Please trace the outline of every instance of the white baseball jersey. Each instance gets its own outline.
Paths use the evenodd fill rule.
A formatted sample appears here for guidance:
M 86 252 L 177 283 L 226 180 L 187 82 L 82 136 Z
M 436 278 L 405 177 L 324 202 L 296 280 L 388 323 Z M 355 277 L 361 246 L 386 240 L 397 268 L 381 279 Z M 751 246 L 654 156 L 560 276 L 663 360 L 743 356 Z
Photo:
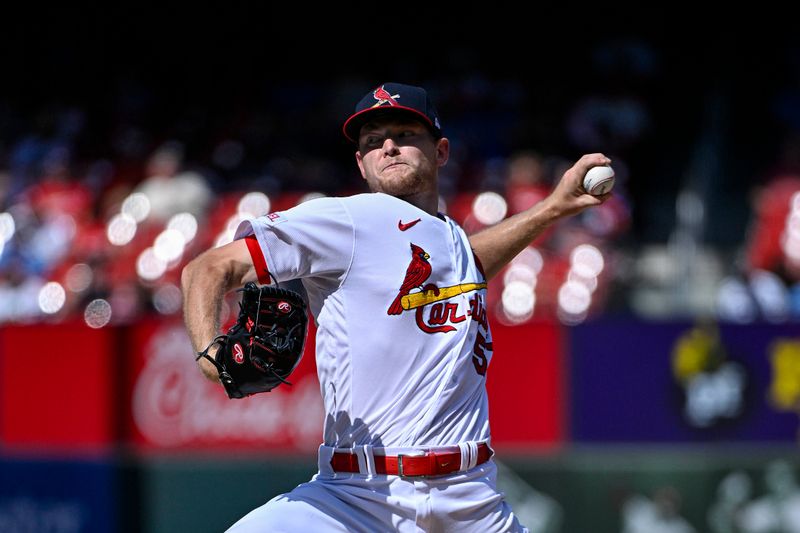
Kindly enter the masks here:
M 326 198 L 309 201 L 287 210 L 240 224 L 235 238 L 255 235 L 270 276 L 279 282 L 301 279 L 317 326 L 316 363 L 326 414 L 324 444 L 333 447 L 364 445 L 391 447 L 451 445 L 467 441 L 486 441 L 490 438 L 485 374 L 493 349 L 485 308 L 486 282 L 463 230 L 451 218 L 433 216 L 404 201 L 379 192 L 343 198 Z M 268 280 L 266 272 L 259 272 L 259 280 Z

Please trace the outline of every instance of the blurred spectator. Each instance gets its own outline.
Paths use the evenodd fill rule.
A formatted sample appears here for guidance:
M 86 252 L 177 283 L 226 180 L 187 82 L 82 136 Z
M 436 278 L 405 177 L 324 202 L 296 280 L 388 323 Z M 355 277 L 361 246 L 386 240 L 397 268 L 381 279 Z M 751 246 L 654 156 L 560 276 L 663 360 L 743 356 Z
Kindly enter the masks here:
M 749 323 L 755 321 L 759 315 L 757 305 L 746 281 L 739 276 L 735 275 L 724 277 L 717 290 L 716 307 L 717 315 L 722 321 L 738 323 Z
M 149 216 L 154 222 L 166 222 L 171 216 L 183 212 L 188 212 L 196 216 L 204 215 L 212 197 L 211 190 L 203 176 L 195 172 L 183 170 L 183 148 L 180 143 L 168 142 L 161 146 L 150 156 L 146 169 L 146 179 L 137 187 L 135 192 L 141 192 L 148 198 L 150 207 Z
M 767 270 L 759 269 L 753 269 L 745 275 L 737 274 L 730 275 L 722 279 L 717 287 L 716 304 L 716 312 L 720 319 L 733 322 L 748 323 L 760 320 L 776 323 L 785 322 L 793 316 L 800 316 L 793 308 L 791 296 L 784 281 L 775 273 Z
M 38 304 L 38 294 L 44 282 L 37 275 L 32 275 L 26 270 L 24 262 L 18 255 L 8 260 L 4 266 L 2 278 L 0 278 L 0 322 L 13 321 L 23 321 L 39 315 L 40 311 Z
M 752 483 L 748 475 L 742 471 L 734 471 L 725 476 L 718 486 L 715 500 L 708 512 L 708 523 L 712 533 L 742 533 L 740 523 L 742 510 L 749 500 L 752 494 Z
M 681 501 L 680 494 L 672 487 L 665 487 L 657 490 L 653 496 L 652 500 L 642 495 L 634 495 L 625 502 L 622 509 L 623 533 L 692 533 L 696 531 L 680 514 L 680 505 Z
M 505 183 L 505 192 L 509 207 L 509 215 L 513 215 L 528 209 L 542 200 L 549 194 L 552 184 L 547 172 L 546 165 L 541 155 L 534 151 L 521 151 L 512 156 L 509 162 L 507 177 Z
M 796 135 L 786 140 L 777 168 L 771 172 L 764 186 L 754 192 L 752 199 L 752 219 L 746 242 L 746 268 L 749 272 L 754 269 L 762 269 L 778 273 L 786 282 L 800 281 L 800 193 L 800 135 Z
M 562 505 L 552 497 L 537 490 L 528 483 L 511 469 L 500 461 L 496 461 L 498 473 L 497 478 L 497 484 L 519 519 L 528 529 L 530 533 L 556 533 L 562 531 L 564 516 L 564 511 Z
M 752 223 L 752 227 L 747 242 L 747 268 L 768 270 L 780 273 L 787 278 L 796 278 L 798 273 L 793 270 L 792 258 L 785 253 L 782 238 L 787 221 L 792 210 L 792 197 L 800 191 L 800 176 L 794 175 L 785 175 L 777 177 L 758 193 L 753 210 L 755 219 Z
M 37 103 L 21 112 L 0 147 L 8 173 L 0 172 L 0 281 L 6 289 L 41 288 L 50 280 L 61 284 L 66 292 L 64 307 L 50 317 L 56 320 L 79 313 L 92 299 L 109 298 L 117 321 L 155 310 L 155 293 L 169 294 L 184 261 L 217 242 L 237 223 L 237 202 L 251 187 L 267 194 L 273 210 L 289 208 L 312 187 L 328 194 L 349 194 L 363 181 L 351 171 L 352 150 L 336 144 L 344 104 L 371 81 L 360 79 L 333 80 L 326 85 L 297 79 L 278 86 L 268 79 L 234 102 L 207 111 L 205 101 L 180 102 L 156 88 L 123 76 L 102 106 L 70 107 L 58 102 Z M 639 154 L 642 141 L 652 130 L 652 84 L 660 60 L 647 45 L 632 39 L 600 43 L 590 52 L 595 83 L 571 93 L 554 92 L 554 85 L 473 76 L 463 56 L 464 77 L 451 80 L 434 79 L 431 84 L 440 94 L 447 133 L 453 142 L 451 160 L 442 172 L 442 208 L 471 233 L 541 201 L 574 160 L 553 154 L 602 150 L 612 156 L 617 177 L 614 196 L 602 206 L 550 228 L 496 279 L 490 292 L 490 308 L 508 323 L 557 317 L 572 325 L 608 308 L 616 282 L 626 269 L 620 248 L 631 232 L 631 206 L 626 189 L 630 154 Z M 143 277 L 136 269 L 153 258 L 149 252 L 174 215 L 191 213 L 198 233 L 175 257 Z M 776 302 L 773 279 L 759 276 L 762 299 L 750 294 L 754 308 Z M 150 211 L 131 224 L 124 202 L 137 203 L 143 196 Z M 795 300 L 800 309 L 800 285 Z M 772 316 L 781 316 L 774 304 Z
M 787 462 L 780 460 L 768 464 L 764 473 L 764 480 L 768 493 L 764 496 L 749 503 L 742 509 L 740 523 L 741 531 L 745 533 L 771 533 L 775 532 L 790 533 L 800 533 L 800 490 L 791 466 Z
M 763 185 L 754 189 L 751 196 L 752 214 L 744 245 L 744 259 L 741 267 L 742 275 L 748 278 L 753 300 L 758 303 L 760 310 L 759 317 L 774 321 L 800 317 L 800 231 L 800 133 L 788 136 L 781 148 L 781 152 L 775 166 L 767 172 L 767 177 Z

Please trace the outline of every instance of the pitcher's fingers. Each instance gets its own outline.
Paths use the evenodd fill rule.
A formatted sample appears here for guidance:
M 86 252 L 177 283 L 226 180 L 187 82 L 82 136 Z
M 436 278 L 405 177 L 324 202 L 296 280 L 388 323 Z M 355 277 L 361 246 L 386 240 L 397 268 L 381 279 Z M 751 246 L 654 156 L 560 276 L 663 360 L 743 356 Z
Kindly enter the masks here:
M 597 166 L 609 165 L 612 160 L 601 153 L 584 154 L 573 166 L 572 168 L 580 173 L 580 175 L 585 175 L 590 168 Z

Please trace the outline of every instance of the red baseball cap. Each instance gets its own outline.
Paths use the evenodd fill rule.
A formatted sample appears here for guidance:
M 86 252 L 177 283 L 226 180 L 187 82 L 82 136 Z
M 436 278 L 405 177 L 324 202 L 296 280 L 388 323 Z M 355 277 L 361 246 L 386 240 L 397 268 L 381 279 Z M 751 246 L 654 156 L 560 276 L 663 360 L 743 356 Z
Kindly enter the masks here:
M 346 138 L 352 142 L 357 143 L 360 130 L 363 125 L 377 116 L 396 113 L 409 116 L 418 120 L 428 127 L 436 139 L 443 137 L 437 112 L 425 89 L 418 87 L 396 83 L 384 83 L 366 94 L 355 106 L 355 112 L 344 122 L 343 131 Z

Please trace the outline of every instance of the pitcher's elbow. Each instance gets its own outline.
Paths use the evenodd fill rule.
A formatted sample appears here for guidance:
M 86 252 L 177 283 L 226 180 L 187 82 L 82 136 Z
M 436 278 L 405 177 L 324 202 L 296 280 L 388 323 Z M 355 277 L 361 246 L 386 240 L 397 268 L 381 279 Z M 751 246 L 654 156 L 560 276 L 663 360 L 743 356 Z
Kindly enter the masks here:
M 180 281 L 181 285 L 182 292 L 186 293 L 186 292 L 191 284 L 191 280 L 193 276 L 194 265 L 195 259 L 184 266 L 181 271 Z

